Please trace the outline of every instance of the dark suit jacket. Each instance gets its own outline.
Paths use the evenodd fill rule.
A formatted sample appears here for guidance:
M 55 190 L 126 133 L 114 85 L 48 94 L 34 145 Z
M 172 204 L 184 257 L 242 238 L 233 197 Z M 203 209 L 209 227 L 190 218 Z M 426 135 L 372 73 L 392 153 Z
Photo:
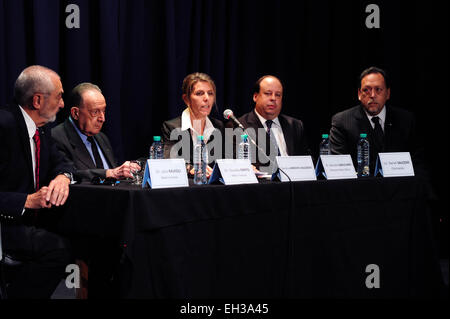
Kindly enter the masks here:
M 13 243 L 17 246 L 21 241 L 25 240 L 21 231 L 21 225 L 16 223 L 22 214 L 27 195 L 35 192 L 33 176 L 32 160 L 29 139 L 25 121 L 21 112 L 17 105 L 13 105 L 7 109 L 0 111 L 0 140 L 2 144 L 0 151 L 0 213 L 7 217 L 1 218 L 4 243 L 7 242 L 6 247 Z M 58 151 L 53 141 L 49 127 L 46 125 L 41 128 L 40 173 L 40 185 L 45 186 L 60 173 L 67 172 L 73 173 L 73 168 L 63 156 Z M 14 221 L 14 225 L 9 224 Z
M 162 137 L 164 145 L 164 158 L 170 158 L 170 152 L 173 146 L 180 141 L 184 141 L 183 142 L 184 147 L 178 151 L 178 156 L 185 158 L 186 162 L 192 164 L 193 162 L 193 144 L 192 137 L 190 129 L 188 130 L 181 131 L 182 120 L 180 115 L 179 117 L 166 121 L 162 125 Z M 208 141 L 208 149 L 210 153 L 210 160 L 213 156 L 216 158 L 223 158 L 223 149 L 224 125 L 222 121 L 213 118 L 209 118 L 213 125 L 216 129 L 212 134 Z M 170 140 L 170 135 L 173 130 L 178 130 L 176 131 L 180 133 L 177 140 Z M 220 141 L 220 154 L 216 153 L 217 149 L 211 147 L 212 143 L 219 143 Z M 183 150 L 185 152 L 187 147 L 189 150 L 189 157 L 185 156 L 186 154 L 182 154 Z M 216 139 L 218 138 L 222 139 L 219 141 Z M 190 144 L 186 144 L 187 141 Z
M 278 117 L 282 129 L 286 144 L 287 152 L 289 156 L 304 155 L 311 155 L 311 152 L 309 148 L 305 131 L 302 121 L 286 115 L 280 114 Z M 260 145 L 257 129 L 264 129 L 263 125 L 256 114 L 254 110 L 250 112 L 245 114 L 239 118 L 239 120 L 245 129 L 252 128 L 255 130 L 256 134 L 255 140 L 258 145 Z M 257 168 L 261 167 L 261 162 L 263 163 L 267 162 L 267 159 L 263 160 L 263 154 L 257 156 L 256 162 L 252 160 Z M 236 150 L 236 142 L 234 139 L 234 150 Z M 230 122 L 228 122 L 226 127 L 230 127 Z M 268 136 L 265 144 L 268 145 Z M 268 148 L 266 154 L 270 154 Z M 235 129 L 236 125 L 232 124 Z
M 58 150 L 70 160 L 75 168 L 74 178 L 78 181 L 82 179 L 90 181 L 94 176 L 106 177 L 106 169 L 97 169 L 85 145 L 68 118 L 65 121 L 52 129 L 52 136 L 56 143 Z M 93 137 L 99 145 L 107 161 L 110 168 L 116 167 L 117 163 L 114 156 L 110 142 L 106 135 L 101 132 Z
M 416 123 L 414 115 L 408 111 L 390 106 L 386 106 L 386 118 L 384 130 L 384 149 L 378 151 L 375 146 L 374 134 L 374 130 L 371 125 L 362 106 L 359 105 L 338 113 L 332 117 L 332 125 L 330 134 L 331 150 L 332 154 L 350 154 L 356 167 L 357 142 L 361 133 L 367 133 L 370 146 L 370 166 L 371 172 L 373 175 L 378 152 L 410 152 L 413 161 L 414 169 L 422 170 L 424 161 L 423 154 L 423 145 L 421 137 L 417 135 L 416 128 Z

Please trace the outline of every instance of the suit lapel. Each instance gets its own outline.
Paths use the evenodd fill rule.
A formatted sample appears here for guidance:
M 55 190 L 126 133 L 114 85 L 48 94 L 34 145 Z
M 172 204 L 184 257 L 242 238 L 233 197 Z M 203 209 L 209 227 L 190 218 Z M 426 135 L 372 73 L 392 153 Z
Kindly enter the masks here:
M 392 127 L 393 115 L 391 109 L 386 106 L 386 117 L 384 127 L 384 138 L 385 150 L 390 150 L 391 148 L 390 141 L 391 143 Z
M 106 142 L 103 137 L 99 134 L 98 134 L 93 138 L 96 140 L 100 147 L 104 156 L 108 163 L 109 168 L 113 168 L 117 166 L 114 158 L 112 150 L 108 147 Z
M 369 141 L 370 145 L 374 145 L 375 141 L 374 142 L 372 131 L 373 133 L 373 129 L 362 106 L 360 106 L 358 111 L 355 115 L 356 120 L 358 127 L 359 133 L 366 133 Z M 358 138 L 359 140 L 359 136 L 358 134 Z
M 20 143 L 22 147 L 25 156 L 25 160 L 31 181 L 31 185 L 34 185 L 33 176 L 34 172 L 33 171 L 32 159 L 30 145 L 30 141 L 24 117 L 18 106 L 16 105 L 11 108 L 12 113 L 16 119 L 18 128 Z
M 40 183 L 41 187 L 47 182 L 48 172 L 49 167 L 48 166 L 50 162 L 50 146 L 48 142 L 47 135 L 50 134 L 49 129 L 48 131 L 47 126 L 45 126 L 40 129 L 39 128 L 40 134 L 40 141 L 41 145 L 40 150 L 40 167 L 39 171 L 40 177 Z
M 263 125 L 256 114 L 254 110 L 249 114 L 248 121 L 249 127 L 265 128 L 264 127 Z
M 250 136 L 256 141 L 257 145 L 260 145 L 259 138 L 259 134 L 258 130 L 261 129 L 265 129 L 263 125 L 256 114 L 254 110 L 250 112 L 246 120 L 246 122 L 247 126 L 243 126 L 246 128 L 244 129 L 250 129 L 248 128 L 254 129 L 256 128 L 255 132 L 255 136 Z M 270 144 L 268 144 L 269 138 L 267 132 L 266 133 L 266 146 Z
M 85 165 L 89 168 L 96 167 L 85 145 L 78 134 L 70 121 L 67 119 L 64 123 L 64 129 L 68 137 L 70 143 L 74 151 L 75 156 Z
M 296 153 L 294 151 L 294 147 L 293 138 L 295 134 L 293 132 L 289 131 L 292 127 L 292 125 L 289 125 L 288 121 L 280 114 L 278 118 L 280 122 L 284 137 L 286 145 L 288 155 Z

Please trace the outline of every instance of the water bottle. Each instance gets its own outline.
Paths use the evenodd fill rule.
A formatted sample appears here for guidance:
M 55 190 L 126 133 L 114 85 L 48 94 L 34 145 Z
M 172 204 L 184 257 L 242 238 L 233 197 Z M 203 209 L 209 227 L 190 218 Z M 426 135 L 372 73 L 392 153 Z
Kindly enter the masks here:
M 194 184 L 207 184 L 206 169 L 208 160 L 207 159 L 207 149 L 204 140 L 204 136 L 197 136 L 197 142 L 194 148 L 194 154 L 193 158 L 194 164 Z
M 329 140 L 329 135 L 327 134 L 322 134 L 322 140 L 319 146 L 320 155 L 329 155 L 331 154 Z
M 369 143 L 367 139 L 367 134 L 360 134 L 360 138 L 357 145 L 357 169 L 358 177 L 366 177 L 370 175 L 369 164 Z
M 160 136 L 154 136 L 153 139 L 154 141 L 150 148 L 149 157 L 151 159 L 162 159 L 164 158 L 163 147 Z
M 250 148 L 250 146 L 248 140 L 248 135 L 244 134 L 246 135 L 241 135 L 241 142 L 238 146 L 238 159 L 249 159 L 251 163 Z

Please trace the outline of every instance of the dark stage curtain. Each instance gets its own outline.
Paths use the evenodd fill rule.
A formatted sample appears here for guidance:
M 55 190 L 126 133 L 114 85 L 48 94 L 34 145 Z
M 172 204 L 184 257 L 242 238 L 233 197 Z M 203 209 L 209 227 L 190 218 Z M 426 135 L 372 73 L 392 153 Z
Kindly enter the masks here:
M 86 81 L 94 82 L 102 88 L 108 104 L 107 117 L 104 132 L 110 137 L 119 160 L 131 159 L 146 155 L 153 135 L 160 135 L 161 122 L 179 115 L 184 107 L 181 98 L 181 82 L 186 74 L 197 71 L 206 72 L 215 79 L 217 87 L 217 109 L 212 116 L 220 118 L 224 109 L 231 108 L 238 116 L 253 108 L 251 89 L 256 79 L 265 74 L 275 74 L 283 81 L 285 90 L 283 112 L 304 120 L 312 150 L 317 153 L 321 134 L 329 131 L 331 115 L 357 104 L 358 74 L 368 66 L 375 65 L 388 69 L 392 80 L 391 104 L 408 109 L 417 115 L 427 143 L 428 161 L 435 160 L 442 148 L 441 141 L 447 135 L 448 103 L 446 96 L 448 89 L 448 1 L 316 1 L 174 0 L 160 1 L 136 0 L 0 0 L 0 105 L 11 102 L 14 81 L 22 69 L 31 64 L 45 65 L 60 73 L 66 93 L 78 83 Z M 373 2 L 380 7 L 381 29 L 367 29 L 365 6 Z M 80 29 L 67 29 L 65 7 L 73 3 L 80 7 Z M 445 188 L 437 183 L 449 175 L 437 165 L 429 165 L 438 195 L 444 196 Z M 58 123 L 68 116 L 69 111 L 66 107 L 58 116 Z

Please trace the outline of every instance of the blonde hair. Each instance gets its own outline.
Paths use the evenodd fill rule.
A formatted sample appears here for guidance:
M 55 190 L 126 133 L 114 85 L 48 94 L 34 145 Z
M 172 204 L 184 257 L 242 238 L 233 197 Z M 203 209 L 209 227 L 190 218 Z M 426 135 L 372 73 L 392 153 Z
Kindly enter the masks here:
M 189 98 L 194 89 L 195 84 L 202 81 L 203 82 L 207 82 L 212 86 L 214 93 L 215 96 L 216 94 L 216 87 L 214 82 L 210 76 L 204 73 L 195 72 L 197 73 L 192 73 L 186 76 L 183 81 L 182 88 L 182 95 L 187 94 L 185 95 Z

